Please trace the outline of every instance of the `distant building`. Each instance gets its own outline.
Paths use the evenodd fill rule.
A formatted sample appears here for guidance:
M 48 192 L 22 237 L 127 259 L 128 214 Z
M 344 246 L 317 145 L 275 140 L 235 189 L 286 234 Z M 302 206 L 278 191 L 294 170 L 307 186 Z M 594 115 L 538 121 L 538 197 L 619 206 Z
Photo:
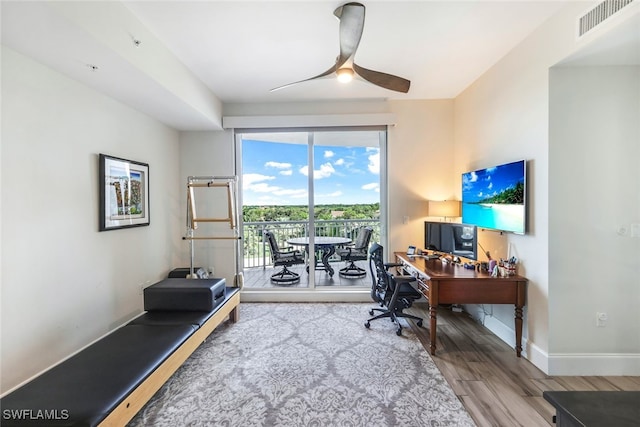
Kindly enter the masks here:
M 333 219 L 340 218 L 344 216 L 344 211 L 331 211 L 331 218 Z

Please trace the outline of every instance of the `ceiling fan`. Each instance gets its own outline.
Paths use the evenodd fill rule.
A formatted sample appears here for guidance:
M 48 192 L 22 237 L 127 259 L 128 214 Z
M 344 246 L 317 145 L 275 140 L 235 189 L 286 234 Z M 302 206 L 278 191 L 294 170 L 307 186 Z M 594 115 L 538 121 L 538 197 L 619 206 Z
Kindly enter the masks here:
M 333 14 L 339 19 L 340 53 L 332 67 L 326 71 L 316 76 L 303 80 L 291 83 L 272 89 L 274 91 L 300 83 L 330 76 L 335 73 L 339 81 L 346 82 L 357 76 L 373 84 L 383 88 L 399 92 L 407 93 L 410 86 L 410 81 L 400 77 L 377 71 L 367 69 L 356 64 L 354 58 L 364 29 L 365 7 L 362 3 L 350 2 L 338 7 Z

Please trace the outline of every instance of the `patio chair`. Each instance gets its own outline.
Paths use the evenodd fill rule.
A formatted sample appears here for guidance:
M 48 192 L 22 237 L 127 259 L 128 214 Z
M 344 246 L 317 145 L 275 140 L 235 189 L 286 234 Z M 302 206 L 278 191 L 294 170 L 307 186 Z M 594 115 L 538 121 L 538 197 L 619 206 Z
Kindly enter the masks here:
M 298 250 L 294 250 L 293 247 L 289 247 L 279 248 L 277 241 L 274 234 L 271 231 L 265 230 L 264 234 L 265 240 L 269 243 L 272 261 L 275 267 L 282 266 L 281 270 L 271 275 L 271 282 L 284 285 L 287 284 L 293 284 L 299 282 L 300 278 L 299 274 L 288 269 L 293 265 L 305 263 L 305 256 L 303 252 Z
M 368 249 L 373 231 L 372 227 L 364 226 L 359 228 L 355 242 L 351 245 L 345 247 L 336 251 L 343 261 L 350 263 L 346 267 L 342 268 L 339 272 L 340 275 L 347 278 L 357 278 L 366 276 L 366 270 L 360 267 L 355 264 L 356 261 L 366 261 L 368 258 Z

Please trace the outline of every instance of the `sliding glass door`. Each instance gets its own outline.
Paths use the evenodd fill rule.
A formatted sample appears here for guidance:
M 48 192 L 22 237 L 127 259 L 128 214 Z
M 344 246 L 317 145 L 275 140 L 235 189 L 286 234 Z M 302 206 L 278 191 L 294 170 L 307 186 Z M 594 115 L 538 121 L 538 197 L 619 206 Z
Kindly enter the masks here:
M 244 281 L 245 288 L 277 292 L 283 290 L 338 290 L 348 288 L 369 288 L 371 283 L 368 274 L 358 277 L 342 275 L 339 271 L 347 265 L 340 257 L 341 250 L 355 240 L 360 229 L 366 225 L 374 230 L 372 241 L 380 241 L 384 234 L 384 211 L 381 207 L 385 198 L 384 175 L 386 132 L 384 128 L 312 129 L 265 132 L 248 130 L 236 133 L 238 163 L 241 179 L 241 193 Z M 264 237 L 265 231 L 272 232 L 279 250 L 300 252 L 305 257 L 305 263 L 284 266 L 272 257 L 273 251 Z M 290 281 L 280 280 L 283 269 L 292 273 Z M 367 261 L 357 261 L 365 267 Z

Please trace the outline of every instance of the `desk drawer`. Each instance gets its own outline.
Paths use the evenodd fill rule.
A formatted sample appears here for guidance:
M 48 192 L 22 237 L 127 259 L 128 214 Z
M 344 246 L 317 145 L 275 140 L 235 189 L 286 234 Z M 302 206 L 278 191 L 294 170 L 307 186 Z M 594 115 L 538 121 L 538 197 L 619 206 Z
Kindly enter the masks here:
M 417 288 L 420 293 L 428 300 L 430 288 L 430 282 L 421 278 L 416 278 Z
M 500 281 L 499 279 L 495 281 L 479 281 L 475 282 L 449 281 L 440 281 L 438 285 L 439 303 L 456 304 L 481 304 L 485 303 L 490 304 L 517 304 L 517 282 Z

